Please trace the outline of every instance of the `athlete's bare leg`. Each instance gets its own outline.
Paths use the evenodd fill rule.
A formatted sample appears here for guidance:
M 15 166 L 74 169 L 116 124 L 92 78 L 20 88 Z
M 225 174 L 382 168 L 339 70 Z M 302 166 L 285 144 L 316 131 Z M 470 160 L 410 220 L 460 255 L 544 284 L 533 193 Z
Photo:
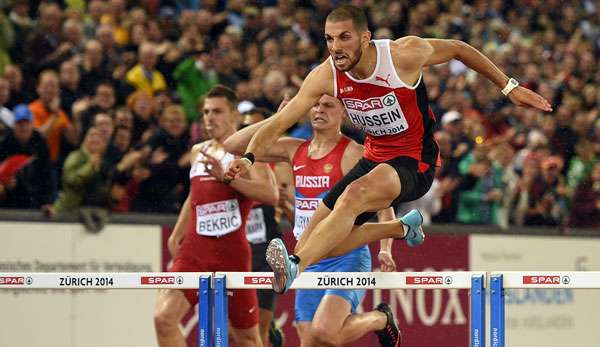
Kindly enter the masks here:
M 187 343 L 179 328 L 179 324 L 184 315 L 191 307 L 181 290 L 173 289 L 168 289 L 164 290 L 160 290 L 159 293 L 154 315 L 154 323 L 159 347 L 187 347 Z
M 259 311 L 259 332 L 263 346 L 268 347 L 269 345 L 269 331 L 271 323 L 273 319 L 273 312 L 270 310 L 260 308 Z
M 357 340 L 366 334 L 377 330 L 381 330 L 385 328 L 387 321 L 387 317 L 383 312 L 375 311 L 358 314 L 351 314 L 351 308 L 349 303 L 344 299 L 335 295 L 325 295 L 318 308 L 310 328 L 310 343 L 306 346 L 343 346 Z
M 312 322 L 308 321 L 302 321 L 300 322 L 296 322 L 296 328 L 300 339 L 300 343 L 301 347 L 309 347 L 310 345 L 310 330 Z
M 324 258 L 334 257 L 343 255 L 363 245 L 369 244 L 376 241 L 387 238 L 401 238 L 405 236 L 405 230 L 400 220 L 372 223 L 366 223 L 360 226 L 354 226 L 351 233 L 343 242 L 339 242 Z M 325 204 L 321 203 L 315 212 L 308 225 L 295 247 L 295 252 L 298 252 L 304 245 L 318 223 L 329 215 L 331 211 Z
M 236 346 L 241 347 L 263 347 L 263 345 L 259 334 L 259 330 L 258 325 L 248 329 L 237 329 L 230 327 L 231 336 L 233 337 Z
M 339 243 L 328 253 L 327 258 L 341 256 L 361 246 L 366 245 L 379 240 L 389 238 L 401 238 L 405 236 L 406 232 L 404 225 L 400 220 L 394 220 L 392 221 L 373 223 L 367 223 L 357 227 L 355 227 L 344 241 Z
M 309 236 L 305 243 L 301 246 L 296 254 L 300 259 L 299 268 L 301 272 L 308 266 L 317 262 L 328 255 L 337 245 L 344 242 L 354 227 L 354 221 L 359 214 L 369 211 L 378 211 L 388 207 L 395 198 L 400 194 L 401 186 L 399 178 L 395 170 L 390 165 L 380 164 L 369 173 L 349 184 L 337 201 L 331 213 L 319 222 Z

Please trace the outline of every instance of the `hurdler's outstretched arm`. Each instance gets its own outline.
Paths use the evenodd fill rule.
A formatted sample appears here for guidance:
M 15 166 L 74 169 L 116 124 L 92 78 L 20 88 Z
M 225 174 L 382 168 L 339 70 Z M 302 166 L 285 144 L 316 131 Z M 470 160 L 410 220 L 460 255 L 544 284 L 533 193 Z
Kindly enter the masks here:
M 298 93 L 281 111 L 277 113 L 257 131 L 250 142 L 245 153 L 252 153 L 254 157 L 263 157 L 265 152 L 271 147 L 282 134 L 304 116 L 317 101 L 324 94 L 333 94 L 333 80 L 331 66 L 327 60 L 316 68 L 308 75 Z M 251 165 L 250 161 L 243 158 L 239 158 L 232 162 L 226 174 L 226 178 L 234 179 L 248 170 Z
M 414 77 L 420 73 L 422 67 L 444 63 L 456 59 L 464 63 L 465 65 L 483 75 L 501 89 L 506 88 L 510 78 L 503 72 L 488 58 L 469 44 L 458 40 L 436 39 L 424 39 L 414 36 L 406 36 L 393 42 L 398 48 L 393 53 L 399 69 Z M 553 111 L 550 103 L 538 94 L 519 85 L 506 95 L 516 106 L 532 107 L 544 111 Z

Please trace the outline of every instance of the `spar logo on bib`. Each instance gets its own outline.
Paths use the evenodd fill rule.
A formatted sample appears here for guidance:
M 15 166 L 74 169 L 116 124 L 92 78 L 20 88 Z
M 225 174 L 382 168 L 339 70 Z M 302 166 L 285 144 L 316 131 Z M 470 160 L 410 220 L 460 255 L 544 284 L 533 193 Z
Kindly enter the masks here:
M 293 233 L 297 240 L 299 240 L 301 235 L 308 226 L 311 218 L 317 208 L 321 202 L 321 199 L 315 198 L 304 198 L 296 197 L 295 205 L 295 209 L 294 226 Z
M 395 135 L 408 129 L 408 124 L 401 107 L 394 92 L 393 91 L 383 96 L 369 98 L 365 100 L 349 98 L 342 98 L 342 100 L 352 123 L 362 129 L 369 134 L 373 136 Z
M 208 236 L 219 236 L 227 234 L 237 230 L 242 225 L 242 221 L 239 206 L 239 202 L 235 199 L 220 201 L 196 206 L 196 216 L 197 220 L 196 227 L 196 232 L 201 235 Z
M 296 198 L 295 205 L 297 210 L 307 210 L 312 211 L 316 210 L 321 201 L 321 199 L 314 199 L 300 198 Z

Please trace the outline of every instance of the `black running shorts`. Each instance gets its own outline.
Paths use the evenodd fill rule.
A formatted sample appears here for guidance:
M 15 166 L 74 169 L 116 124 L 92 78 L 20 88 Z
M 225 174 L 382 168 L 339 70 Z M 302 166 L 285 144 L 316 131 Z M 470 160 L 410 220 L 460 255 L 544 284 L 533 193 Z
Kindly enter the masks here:
M 400 195 L 393 200 L 390 206 L 397 208 L 400 203 L 413 201 L 418 199 L 427 193 L 433 182 L 435 174 L 435 167 L 431 166 L 428 170 L 422 173 L 418 172 L 418 161 L 412 158 L 402 156 L 391 159 L 385 162 L 394 168 L 400 179 L 401 185 L 401 190 Z M 380 163 L 374 162 L 362 157 L 357 164 L 330 190 L 323 200 L 325 206 L 332 210 L 338 198 L 350 183 L 365 175 L 374 169 Z M 362 225 L 372 218 L 377 212 L 366 212 L 357 216 L 354 225 Z

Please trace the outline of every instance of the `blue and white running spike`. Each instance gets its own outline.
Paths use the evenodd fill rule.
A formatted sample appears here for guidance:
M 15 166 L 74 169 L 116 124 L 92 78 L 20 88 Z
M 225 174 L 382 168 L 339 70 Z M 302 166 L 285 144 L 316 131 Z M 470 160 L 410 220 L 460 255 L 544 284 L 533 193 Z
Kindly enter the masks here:
M 422 228 L 423 218 L 421 214 L 417 209 L 413 209 L 402 217 L 400 219 L 403 224 L 408 226 L 408 231 L 405 236 L 405 240 L 407 244 L 411 247 L 416 247 L 420 245 L 424 242 L 425 236 Z
M 273 289 L 276 293 L 281 294 L 285 293 L 290 288 L 293 281 L 296 277 L 298 273 L 298 265 L 289 258 L 287 250 L 283 241 L 279 238 L 275 238 L 270 242 L 266 251 L 266 260 L 274 272 Z

